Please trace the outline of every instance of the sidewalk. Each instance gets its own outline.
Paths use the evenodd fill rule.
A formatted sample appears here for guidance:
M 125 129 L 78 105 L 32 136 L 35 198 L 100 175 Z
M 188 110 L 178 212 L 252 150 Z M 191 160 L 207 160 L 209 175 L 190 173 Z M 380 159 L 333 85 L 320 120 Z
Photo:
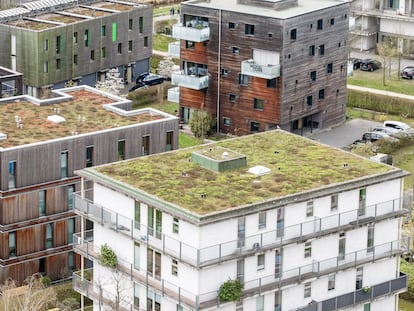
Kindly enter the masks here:
M 387 91 L 369 88 L 352 85 L 348 84 L 346 89 L 355 90 L 371 93 L 378 94 L 386 96 L 395 97 L 404 99 L 413 100 L 414 102 L 414 96 L 398 93 Z

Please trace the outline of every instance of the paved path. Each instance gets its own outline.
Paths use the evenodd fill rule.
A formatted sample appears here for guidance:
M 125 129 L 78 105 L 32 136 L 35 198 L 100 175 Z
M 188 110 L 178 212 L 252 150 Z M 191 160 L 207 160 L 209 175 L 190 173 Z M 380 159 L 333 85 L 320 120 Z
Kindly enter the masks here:
M 414 100 L 414 96 L 398 93 L 387 91 L 369 88 L 352 85 L 348 84 L 347 87 L 348 89 L 353 90 L 363 91 L 365 92 L 378 94 L 388 96 L 406 99 L 413 100 Z

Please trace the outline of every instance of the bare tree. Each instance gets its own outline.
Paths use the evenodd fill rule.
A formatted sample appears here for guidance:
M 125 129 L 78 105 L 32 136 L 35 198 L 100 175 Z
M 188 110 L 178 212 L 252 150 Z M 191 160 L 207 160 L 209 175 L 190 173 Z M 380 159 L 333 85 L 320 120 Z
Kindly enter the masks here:
M 119 95 L 120 91 L 123 87 L 123 80 L 124 79 L 120 78 L 120 74 L 118 68 L 111 68 L 106 74 L 106 79 L 103 81 L 97 81 L 95 87 L 99 90 L 107 92 L 114 95 Z
M 161 60 L 157 69 L 158 74 L 164 77 L 165 78 L 170 79 L 173 72 L 180 68 L 173 62 L 173 61 L 171 56 L 166 56 L 162 59 L 164 60 Z
M 393 44 L 392 40 L 386 40 L 377 44 L 377 51 L 381 58 L 382 58 L 384 66 L 383 75 L 383 84 L 385 87 L 386 83 L 385 78 L 385 74 L 387 67 L 389 70 L 389 76 L 391 72 L 391 62 L 392 58 L 398 56 L 398 51 L 397 47 Z M 387 62 L 388 60 L 388 64 L 387 66 Z

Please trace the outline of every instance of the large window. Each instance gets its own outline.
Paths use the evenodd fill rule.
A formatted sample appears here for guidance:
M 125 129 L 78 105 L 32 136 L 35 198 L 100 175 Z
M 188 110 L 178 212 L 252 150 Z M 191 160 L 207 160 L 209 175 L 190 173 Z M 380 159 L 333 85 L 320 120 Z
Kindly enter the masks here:
M 259 132 L 260 130 L 260 123 L 258 122 L 252 121 L 250 124 L 250 131 L 253 132 Z
M 263 270 L 265 267 L 265 254 L 261 253 L 263 254 L 258 254 L 257 257 L 257 270 L 260 271 L 258 270 Z
M 140 287 L 139 283 L 135 283 L 134 281 L 134 306 L 137 308 L 141 307 L 140 306 L 140 298 L 139 300 L 140 294 Z
M 338 194 L 335 194 L 331 196 L 331 211 L 336 211 L 338 208 Z
M 399 9 L 399 4 L 400 0 L 387 0 L 386 3 L 386 8 L 389 9 Z
M 113 22 L 115 23 L 112 23 L 112 42 L 116 42 L 117 40 L 117 23 Z
M 93 166 L 94 152 L 94 146 L 87 146 L 86 149 L 86 167 L 91 167 Z
M 144 25 L 144 19 L 141 15 L 141 17 L 139 17 L 139 21 L 137 22 L 139 22 L 138 29 L 139 33 L 143 33 Z
M 118 143 L 118 160 L 120 161 L 125 159 L 125 140 L 119 140 Z
M 159 239 L 161 239 L 162 235 L 162 212 L 150 206 L 148 206 L 148 231 L 149 235 L 154 236 Z
M 142 137 L 142 149 L 141 154 L 142 156 L 149 155 L 150 153 L 150 136 L 147 135 Z
M 104 37 L 106 36 L 106 25 L 102 25 L 101 28 L 101 36 Z
M 73 35 L 73 43 L 76 44 L 78 43 L 78 32 L 74 32 Z
M 46 214 L 46 190 L 40 190 L 38 194 L 39 198 L 39 216 L 45 216 Z
M 140 202 L 136 201 L 135 200 L 134 213 L 134 226 L 136 229 L 140 229 L 141 217 L 141 209 Z
M 290 32 L 290 39 L 292 40 L 296 40 L 297 36 L 297 29 L 292 29 Z
M 172 230 L 173 233 L 178 234 L 179 232 L 179 219 L 174 217 L 173 219 Z
M 53 248 L 53 223 L 50 223 L 46 224 L 46 234 L 45 245 L 46 249 L 51 248 Z
M 238 218 L 238 230 L 237 234 L 238 236 L 238 240 L 237 247 L 243 247 L 245 244 L 245 217 L 242 217 Z
M 172 275 L 174 276 L 178 276 L 178 261 L 176 259 L 172 259 L 171 270 Z
M 312 217 L 314 213 L 314 206 L 313 201 L 309 201 L 307 202 L 306 211 L 306 217 Z
M 327 66 L 327 73 L 332 73 L 333 71 L 333 63 L 328 63 Z
M 247 75 L 241 74 L 239 74 L 239 84 L 242 85 L 248 85 L 249 80 Z
M 9 161 L 8 164 L 8 187 L 9 189 L 17 187 L 16 186 L 16 161 Z
M 363 216 L 365 215 L 366 203 L 366 189 L 364 188 L 359 190 L 359 203 L 358 216 Z
M 266 228 L 266 212 L 260 212 L 259 215 L 259 220 L 258 227 L 259 229 L 263 229 Z
M 255 98 L 254 99 L 254 109 L 257 110 L 263 110 L 264 108 L 264 101 L 263 99 Z
M 16 257 L 17 254 L 16 249 L 16 232 L 9 232 L 9 257 Z
M 310 56 L 314 56 L 315 54 L 315 45 L 311 45 L 310 47 L 309 45 L 309 54 Z
M 256 311 L 263 311 L 264 309 L 264 295 L 260 295 L 257 297 L 256 304 Z
M 318 49 L 319 51 L 319 55 L 322 56 L 325 54 L 325 45 L 319 45 Z
M 308 298 L 311 297 L 311 282 L 308 282 L 304 283 L 304 298 Z
M 305 244 L 304 253 L 304 257 L 307 258 L 312 256 L 312 246 L 311 242 L 306 242 Z
M 68 244 L 74 243 L 73 242 L 73 235 L 75 232 L 75 218 L 71 218 L 67 220 L 67 228 L 68 238 L 67 236 Z
M 57 36 L 56 39 L 56 46 L 55 48 L 56 54 L 60 54 L 61 48 L 61 36 Z
M 310 77 L 311 81 L 316 81 L 316 77 L 317 75 L 316 71 L 312 71 L 311 73 L 310 71 Z
M 73 195 L 75 191 L 75 185 L 69 185 L 67 188 L 67 200 L 68 210 L 73 210 L 73 204 L 74 200 Z
M 335 277 L 336 275 L 334 274 L 330 274 L 332 275 L 328 275 L 328 291 L 336 289 L 335 288 Z
M 85 30 L 84 35 L 84 39 L 85 47 L 88 47 L 90 44 L 90 39 L 89 30 Z
M 161 277 L 161 253 L 158 252 L 152 249 L 148 248 L 147 253 L 147 270 L 150 275 L 156 278 L 160 279 Z
M 68 177 L 68 151 L 62 151 L 60 157 L 60 164 L 61 174 L 61 178 L 65 178 Z
M 254 35 L 254 25 L 249 24 L 245 24 L 245 34 L 248 35 Z
M 317 22 L 317 28 L 318 30 L 322 30 L 323 28 L 323 19 L 319 19 Z
M 173 131 L 168 131 L 166 134 L 166 151 L 168 151 L 172 150 L 173 144 Z
M 373 252 L 374 250 L 374 224 L 370 224 L 368 225 L 367 240 L 367 252 Z
M 237 264 L 236 269 L 237 273 L 236 277 L 242 284 L 244 281 L 244 259 L 239 259 L 238 261 L 237 259 Z
M 357 268 L 356 273 L 356 284 L 355 289 L 357 290 L 362 289 L 363 283 L 363 268 L 361 267 L 359 268 Z
M 139 270 L 140 268 L 140 244 L 138 242 L 134 241 L 134 269 Z
M 346 239 L 345 232 L 341 232 L 340 234 L 339 232 L 339 236 L 338 253 L 338 260 L 342 260 L 345 259 L 345 253 L 346 243 Z

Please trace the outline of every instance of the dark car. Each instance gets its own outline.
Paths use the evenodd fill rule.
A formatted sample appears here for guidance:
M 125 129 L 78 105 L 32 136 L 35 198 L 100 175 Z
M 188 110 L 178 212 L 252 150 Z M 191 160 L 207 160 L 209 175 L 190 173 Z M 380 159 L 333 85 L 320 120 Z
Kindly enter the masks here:
M 353 66 L 354 71 L 355 69 L 359 69 L 362 61 L 362 59 L 356 58 L 350 58 L 350 62 L 354 65 Z
M 404 68 L 401 72 L 401 77 L 407 79 L 413 79 L 414 73 L 414 67 L 410 66 L 408 66 Z
M 130 88 L 128 92 L 131 92 L 136 90 L 145 86 L 142 82 L 138 82 L 136 85 L 131 88 Z
M 142 80 L 150 74 L 147 72 L 143 72 L 145 73 L 141 73 L 137 78 L 136 81 L 137 85 L 138 83 L 142 83 Z
M 380 68 L 382 64 L 378 61 L 371 59 L 365 59 L 367 60 L 363 60 L 360 65 L 360 69 L 366 71 L 374 71 Z
M 142 83 L 149 86 L 154 85 L 160 84 L 164 82 L 165 78 L 159 75 L 155 74 L 150 74 L 148 75 L 142 79 Z

